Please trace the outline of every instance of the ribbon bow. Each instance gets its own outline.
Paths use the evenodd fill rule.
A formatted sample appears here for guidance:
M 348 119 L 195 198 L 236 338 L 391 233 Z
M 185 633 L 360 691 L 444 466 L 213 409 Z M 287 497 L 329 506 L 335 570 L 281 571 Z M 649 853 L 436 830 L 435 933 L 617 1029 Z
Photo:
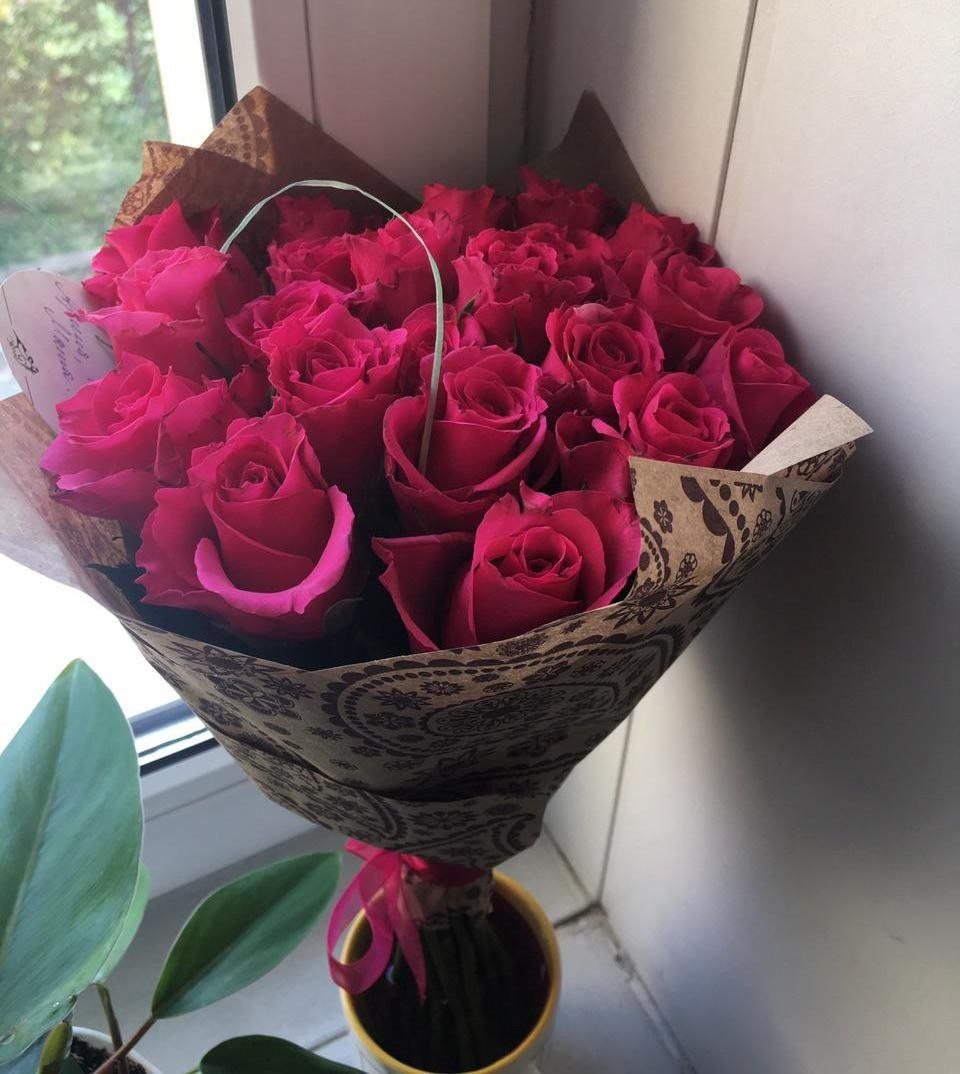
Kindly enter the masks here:
M 332 912 L 327 933 L 327 951 L 331 977 L 337 985 L 352 994 L 361 993 L 371 987 L 384 973 L 391 959 L 394 941 L 398 943 L 415 980 L 421 1003 L 426 997 L 427 980 L 425 959 L 416 920 L 410 908 L 403 879 L 406 870 L 413 871 L 433 883 L 446 886 L 460 886 L 471 882 L 481 871 L 465 867 L 434 863 L 418 857 L 375 847 L 349 838 L 344 845 L 347 851 L 363 859 L 365 863 L 337 902 Z M 338 942 L 360 910 L 365 913 L 371 932 L 371 944 L 360 958 L 349 964 L 339 961 L 334 955 Z

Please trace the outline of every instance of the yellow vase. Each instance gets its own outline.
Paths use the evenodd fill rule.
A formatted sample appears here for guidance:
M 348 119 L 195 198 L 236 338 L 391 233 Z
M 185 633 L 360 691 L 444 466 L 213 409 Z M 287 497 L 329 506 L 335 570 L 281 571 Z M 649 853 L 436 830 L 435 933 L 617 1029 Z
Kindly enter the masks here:
M 528 1035 L 514 1050 L 492 1063 L 467 1074 L 538 1074 L 537 1060 L 543 1058 L 553 1030 L 561 984 L 561 966 L 559 949 L 554 929 L 539 904 L 525 888 L 499 871 L 494 871 L 495 891 L 520 914 L 531 929 L 543 953 L 549 976 L 549 990 L 541 1015 Z M 353 997 L 341 989 L 341 997 L 344 1014 L 357 1046 L 363 1069 L 378 1074 L 445 1074 L 423 1070 L 393 1058 L 370 1036 L 358 1016 Z M 364 915 L 360 913 L 352 924 L 346 938 L 343 957 L 348 963 L 358 956 L 363 938 Z

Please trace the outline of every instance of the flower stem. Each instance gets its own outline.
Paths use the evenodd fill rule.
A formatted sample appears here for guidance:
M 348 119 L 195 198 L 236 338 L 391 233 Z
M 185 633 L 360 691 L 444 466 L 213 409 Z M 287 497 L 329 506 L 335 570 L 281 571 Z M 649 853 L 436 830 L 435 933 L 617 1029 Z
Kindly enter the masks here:
M 120 1060 L 124 1059 L 155 1023 L 157 1018 L 150 1016 L 121 1048 L 116 1051 L 109 1057 L 95 1070 L 93 1074 L 106 1074 L 118 1064 Z

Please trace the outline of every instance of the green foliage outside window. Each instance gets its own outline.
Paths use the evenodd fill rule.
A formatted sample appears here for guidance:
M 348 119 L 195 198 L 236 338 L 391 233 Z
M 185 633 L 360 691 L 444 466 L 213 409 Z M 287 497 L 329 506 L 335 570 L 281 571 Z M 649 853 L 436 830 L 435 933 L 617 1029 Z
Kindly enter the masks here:
M 53 255 L 96 249 L 124 193 L 139 174 L 142 141 L 168 138 L 168 134 L 147 0 L 0 0 L 0 277 L 9 268 Z

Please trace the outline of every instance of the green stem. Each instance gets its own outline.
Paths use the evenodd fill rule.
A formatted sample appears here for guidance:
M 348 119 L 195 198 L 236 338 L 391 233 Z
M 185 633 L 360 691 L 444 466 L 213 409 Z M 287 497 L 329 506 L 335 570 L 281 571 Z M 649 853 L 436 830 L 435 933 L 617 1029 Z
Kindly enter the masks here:
M 483 1000 L 479 985 L 478 964 L 476 949 L 475 919 L 463 913 L 452 913 L 451 918 L 451 928 L 457 951 L 466 1002 L 466 1014 L 478 1047 L 478 1063 L 487 1063 L 487 1055 L 492 1045 L 484 1017 Z
M 102 1006 L 113 1047 L 115 1052 L 119 1052 L 123 1046 L 122 1032 L 119 1024 L 108 988 L 100 982 L 96 982 L 95 987 L 98 997 Z M 117 1068 L 120 1074 L 129 1074 L 129 1067 L 124 1055 L 117 1060 Z
M 465 1011 L 465 1004 L 462 994 L 457 986 L 457 974 L 450 964 L 450 952 L 444 949 L 447 945 L 444 940 L 452 943 L 452 937 L 441 929 L 425 929 L 420 932 L 425 941 L 425 947 L 436 967 L 442 990 L 454 1025 L 461 1069 L 466 1070 L 473 1070 L 477 1064 L 473 1061 L 474 1050 Z

